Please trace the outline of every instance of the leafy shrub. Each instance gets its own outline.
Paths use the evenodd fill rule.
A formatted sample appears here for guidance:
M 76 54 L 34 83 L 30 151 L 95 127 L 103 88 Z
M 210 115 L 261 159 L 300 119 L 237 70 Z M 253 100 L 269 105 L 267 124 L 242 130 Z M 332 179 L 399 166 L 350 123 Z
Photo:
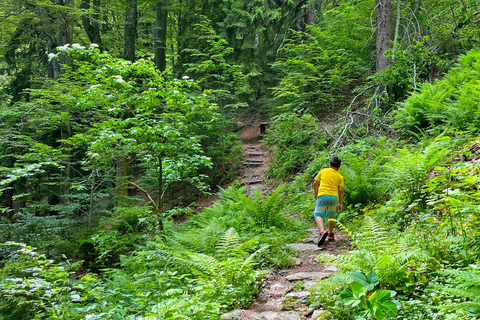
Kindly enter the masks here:
M 349 1 L 340 3 L 324 14 L 318 23 L 310 27 L 308 32 L 294 32 L 290 39 L 286 40 L 279 59 L 273 65 L 283 76 L 279 84 L 273 88 L 274 99 L 273 104 L 279 108 L 281 112 L 295 112 L 316 114 L 321 112 L 337 110 L 345 105 L 354 83 L 360 78 L 364 78 L 368 74 L 373 61 L 367 53 L 369 49 L 365 49 L 366 44 L 359 39 L 363 37 L 368 38 L 370 25 L 366 7 L 368 2 L 354 3 Z
M 449 128 L 456 130 L 477 132 L 479 127 L 480 115 L 478 108 L 480 97 L 480 91 L 478 87 L 478 81 L 480 78 L 480 50 L 473 50 L 461 57 L 457 65 L 446 75 L 444 79 L 438 80 L 432 84 L 428 83 L 423 84 L 419 92 L 415 92 L 406 100 L 398 111 L 395 117 L 397 120 L 397 127 L 406 132 L 419 132 L 424 129 L 430 128 L 437 132 Z
M 366 276 L 360 272 L 354 272 L 349 275 L 353 281 L 348 288 L 340 292 L 341 302 L 343 302 L 345 306 L 352 306 L 359 314 L 362 319 L 370 318 L 374 317 L 379 320 L 388 319 L 397 315 L 398 313 L 398 307 L 400 304 L 397 300 L 391 299 L 396 295 L 396 291 L 384 290 L 378 290 L 371 292 L 379 283 L 379 279 L 377 275 L 374 271 L 372 271 Z
M 66 263 L 58 264 L 35 251 L 35 249 L 22 243 L 8 242 L 1 245 L 15 246 L 19 247 L 16 258 L 8 261 L 0 274 L 0 296 L 2 299 L 2 307 L 0 312 L 4 313 L 10 316 L 15 315 L 20 319 L 32 319 L 31 316 L 35 319 L 61 319 L 62 308 L 68 308 L 77 301 L 81 300 L 80 292 L 76 290 L 70 278 L 70 272 L 79 268 L 81 262 L 72 264 Z M 4 309 L 12 308 L 8 312 Z
M 315 152 L 323 149 L 327 140 L 324 134 L 322 134 L 318 124 L 312 115 L 305 114 L 301 116 L 294 114 L 283 114 L 274 119 L 264 139 L 267 149 L 273 152 L 273 158 L 267 171 L 267 175 L 271 177 L 283 180 L 287 180 L 294 174 L 303 171 L 308 163 L 314 159 Z
M 326 255 L 320 255 L 319 259 L 325 258 L 338 265 L 343 273 L 355 271 L 360 271 L 364 273 L 369 273 L 372 269 L 378 274 L 379 278 L 383 285 L 392 288 L 401 288 L 405 289 L 405 281 L 408 277 L 407 275 L 416 267 L 418 268 L 429 257 L 416 248 L 409 247 L 397 236 L 391 231 L 389 231 L 370 217 L 366 216 L 361 229 L 352 235 L 353 241 L 356 246 L 356 250 L 338 256 Z

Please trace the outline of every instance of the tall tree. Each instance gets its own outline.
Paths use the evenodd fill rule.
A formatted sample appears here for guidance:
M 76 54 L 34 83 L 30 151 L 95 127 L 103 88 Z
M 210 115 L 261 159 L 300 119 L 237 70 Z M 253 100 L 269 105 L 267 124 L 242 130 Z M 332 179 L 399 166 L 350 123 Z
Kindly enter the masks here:
M 160 72 L 164 72 L 166 69 L 167 32 L 168 6 L 168 0 L 156 0 L 156 17 L 154 25 L 154 46 L 155 64 L 157 68 Z
M 124 59 L 134 62 L 135 58 L 135 49 L 137 34 L 137 21 L 138 11 L 137 7 L 138 1 L 136 0 L 127 0 L 126 3 L 125 26 L 124 31 Z
M 376 72 L 382 70 L 389 65 L 389 61 L 385 55 L 385 52 L 393 47 L 392 42 L 394 37 L 393 30 L 393 17 L 392 0 L 376 0 Z
M 84 29 L 91 43 L 95 43 L 102 47 L 102 42 L 100 32 L 99 16 L 100 4 L 100 0 L 92 0 L 93 8 L 91 6 L 91 0 L 82 0 L 81 8 L 85 10 L 85 14 L 83 14 L 81 18 L 83 23 Z
M 314 25 L 315 23 L 316 16 L 315 13 L 315 0 L 308 0 L 308 1 L 305 8 L 305 24 L 308 25 Z

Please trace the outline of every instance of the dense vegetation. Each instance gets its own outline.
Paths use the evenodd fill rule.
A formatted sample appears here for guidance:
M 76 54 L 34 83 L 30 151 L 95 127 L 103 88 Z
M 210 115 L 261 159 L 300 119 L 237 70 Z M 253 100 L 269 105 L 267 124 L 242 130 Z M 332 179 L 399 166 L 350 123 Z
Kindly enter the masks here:
M 480 61 L 478 4 L 475 0 L 449 1 L 302 0 L 296 1 L 171 0 L 114 2 L 109 0 L 41 1 L 6 0 L 0 11 L 0 319 L 218 319 L 223 312 L 252 302 L 264 276 L 262 269 L 290 266 L 293 253 L 284 244 L 303 237 L 305 227 L 310 226 L 313 207 L 312 179 L 334 153 L 342 158 L 346 190 L 344 211 L 337 217 L 342 229 L 351 236 L 352 251 L 340 256 L 321 255 L 318 260 L 335 262 L 342 272 L 318 285 L 320 294 L 310 304 L 328 309 L 325 319 L 479 319 L 480 309 L 480 223 Z M 267 173 L 272 193 L 247 195 L 238 180 L 242 163 L 238 119 L 248 118 L 270 123 L 263 140 L 273 157 Z M 197 203 L 206 195 L 218 191 L 220 198 L 213 206 L 196 213 Z

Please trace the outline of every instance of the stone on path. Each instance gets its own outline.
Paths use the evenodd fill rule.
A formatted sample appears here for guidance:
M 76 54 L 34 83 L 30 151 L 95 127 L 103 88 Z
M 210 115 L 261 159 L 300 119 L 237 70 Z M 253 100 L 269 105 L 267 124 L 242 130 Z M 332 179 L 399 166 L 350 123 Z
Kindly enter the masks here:
M 301 272 L 299 273 L 293 274 L 286 277 L 287 280 L 292 282 L 295 281 L 310 280 L 314 280 L 316 281 L 324 279 L 330 276 L 330 273 L 314 272 Z
M 339 268 L 335 266 L 327 266 L 329 267 L 325 268 L 324 272 L 334 273 L 340 270 L 339 269 Z
M 300 241 L 303 243 L 312 243 L 316 244 L 318 241 L 318 237 L 311 237 L 303 239 Z
M 297 300 L 305 300 L 309 298 L 311 294 L 309 291 L 293 291 L 295 292 L 291 292 L 286 295 L 285 298 L 289 298 Z
M 255 320 L 300 320 L 302 319 L 298 312 L 294 311 L 275 312 L 271 311 L 265 311 L 267 312 L 263 312 L 256 317 Z
M 283 310 L 297 310 L 302 309 L 307 305 L 309 304 L 309 298 L 311 294 L 309 291 L 293 291 L 295 292 L 291 292 L 284 296 L 283 301 Z
M 236 309 L 236 310 L 231 311 L 223 315 L 221 319 L 228 320 L 236 320 L 238 319 L 244 314 L 245 310 Z
M 317 286 L 317 282 L 315 281 L 311 281 L 312 280 L 308 281 L 303 281 L 303 285 L 305 290 L 309 290 L 312 289 Z
M 303 262 L 303 260 L 299 258 L 295 257 L 294 257 L 291 259 L 295 262 L 295 266 L 300 266 Z
M 305 317 L 309 317 L 314 313 L 315 309 L 311 307 L 307 308 L 303 313 L 303 314 Z
M 319 251 L 323 250 L 316 245 L 316 244 L 297 243 L 291 243 L 286 245 L 300 252 L 311 251 Z
M 326 312 L 325 310 L 315 310 L 312 315 L 311 320 L 323 320 L 328 318 L 324 316 Z

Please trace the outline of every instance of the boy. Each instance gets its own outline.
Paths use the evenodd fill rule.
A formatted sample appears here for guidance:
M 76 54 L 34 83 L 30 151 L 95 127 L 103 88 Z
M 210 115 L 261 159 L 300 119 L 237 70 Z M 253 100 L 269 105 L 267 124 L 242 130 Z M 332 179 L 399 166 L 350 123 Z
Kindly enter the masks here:
M 334 237 L 333 229 L 334 229 L 335 222 L 327 219 L 336 217 L 336 208 L 340 213 L 343 207 L 344 185 L 343 176 L 338 171 L 341 165 L 341 159 L 335 156 L 330 159 L 329 168 L 322 169 L 315 178 L 314 186 L 313 186 L 315 195 L 316 203 L 314 214 L 315 220 L 320 233 L 318 245 L 319 246 L 323 245 L 326 239 L 333 241 Z M 324 224 L 324 220 L 328 220 L 328 233 L 325 229 Z

